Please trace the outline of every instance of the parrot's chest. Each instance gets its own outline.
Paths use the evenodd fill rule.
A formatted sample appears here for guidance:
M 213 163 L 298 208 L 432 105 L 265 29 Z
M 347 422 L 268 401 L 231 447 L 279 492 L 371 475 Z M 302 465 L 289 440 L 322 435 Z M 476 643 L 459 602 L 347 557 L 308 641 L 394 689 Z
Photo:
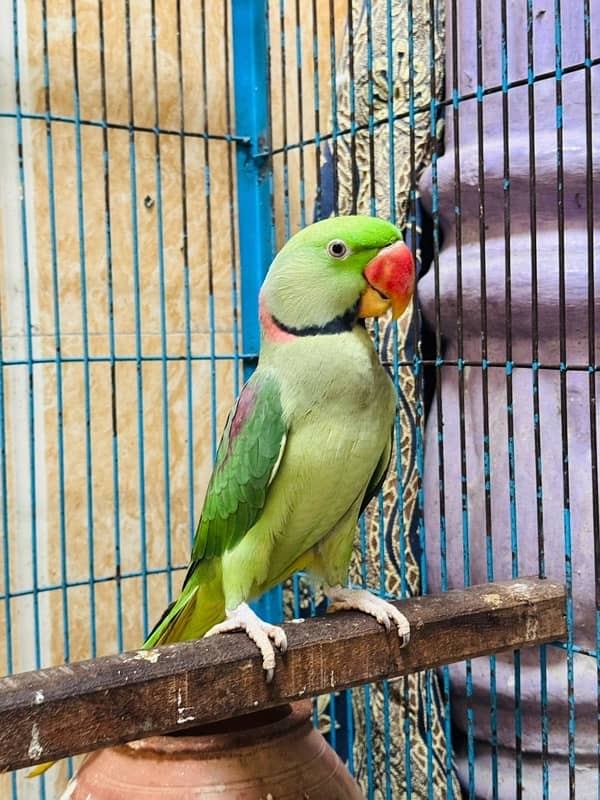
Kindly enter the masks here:
M 285 370 L 287 374 L 282 384 L 282 405 L 292 425 L 298 424 L 304 416 L 322 416 L 325 422 L 342 416 L 347 427 L 357 416 L 363 415 L 375 423 L 383 418 L 388 433 L 393 420 L 396 402 L 394 388 L 379 360 L 366 331 L 362 330 L 353 334 L 319 337 L 318 341 L 302 342 L 289 353 L 290 357 Z
M 379 361 L 367 333 L 356 340 L 348 334 L 345 341 L 336 341 L 337 337 L 328 337 L 328 342 L 319 342 L 305 352 L 304 357 L 295 359 L 286 379 L 282 381 L 282 404 L 289 423 L 289 433 L 283 468 L 297 488 L 292 527 L 304 532 L 317 522 L 313 517 L 318 507 L 318 526 L 326 530 L 339 519 L 365 490 L 389 442 L 396 408 L 396 394 L 392 383 Z
M 270 488 L 268 500 L 261 518 L 258 539 L 266 534 L 271 545 L 268 559 L 268 576 L 261 588 L 272 585 L 299 565 L 298 558 L 305 553 L 308 569 L 313 548 L 331 536 L 343 532 L 353 534 L 360 507 L 366 491 L 389 447 L 396 405 L 396 395 L 392 382 L 380 363 L 366 331 L 336 336 L 311 337 L 270 352 L 261 367 L 273 370 L 279 384 L 282 409 L 288 432 L 285 448 L 277 474 Z

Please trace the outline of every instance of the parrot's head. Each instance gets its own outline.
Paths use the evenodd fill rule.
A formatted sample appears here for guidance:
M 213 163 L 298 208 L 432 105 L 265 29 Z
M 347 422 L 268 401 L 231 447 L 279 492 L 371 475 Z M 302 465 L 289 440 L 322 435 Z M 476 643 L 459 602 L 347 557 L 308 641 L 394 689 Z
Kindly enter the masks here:
M 289 329 L 318 328 L 332 324 L 337 319 L 354 319 L 379 316 L 391 309 L 394 318 L 398 318 L 410 303 L 415 283 L 415 267 L 411 252 L 403 242 L 401 232 L 391 223 L 374 217 L 360 216 L 332 217 L 308 226 L 293 236 L 276 256 L 265 279 L 261 292 L 261 317 L 268 316 Z

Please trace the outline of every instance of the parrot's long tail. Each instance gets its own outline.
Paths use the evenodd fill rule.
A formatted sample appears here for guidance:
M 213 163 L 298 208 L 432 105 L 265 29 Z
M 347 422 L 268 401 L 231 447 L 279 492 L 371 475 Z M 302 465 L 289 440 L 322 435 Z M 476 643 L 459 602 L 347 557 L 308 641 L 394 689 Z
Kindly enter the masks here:
M 32 778 L 39 777 L 54 765 L 56 761 L 47 762 L 41 763 L 37 765 L 27 773 L 26 778 Z
M 179 641 L 185 638 L 184 633 L 189 626 L 195 610 L 198 585 L 188 592 L 183 591 L 178 599 L 169 605 L 145 641 L 143 647 L 147 649 L 163 644 Z
M 164 644 L 200 638 L 213 626 L 225 618 L 225 605 L 220 570 L 201 575 L 190 569 L 181 594 L 178 599 L 167 608 L 142 646 L 147 649 Z

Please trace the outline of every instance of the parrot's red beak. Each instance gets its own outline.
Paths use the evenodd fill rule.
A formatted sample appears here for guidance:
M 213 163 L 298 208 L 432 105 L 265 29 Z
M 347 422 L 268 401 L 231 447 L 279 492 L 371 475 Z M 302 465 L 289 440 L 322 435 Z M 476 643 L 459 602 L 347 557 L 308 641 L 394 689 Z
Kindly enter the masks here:
M 375 317 L 381 315 L 391 308 L 393 318 L 397 319 L 402 314 L 409 304 L 414 291 L 415 283 L 415 266 L 411 251 L 402 241 L 398 241 L 379 251 L 378 255 L 369 262 L 363 273 L 368 284 L 361 296 L 358 313 L 359 317 Z

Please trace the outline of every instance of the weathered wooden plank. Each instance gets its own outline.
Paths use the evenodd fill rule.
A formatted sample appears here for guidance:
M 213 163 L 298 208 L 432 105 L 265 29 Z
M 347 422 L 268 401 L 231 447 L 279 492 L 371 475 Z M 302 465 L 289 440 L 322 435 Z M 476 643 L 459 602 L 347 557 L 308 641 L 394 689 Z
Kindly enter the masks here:
M 0 679 L 0 772 L 156 734 L 236 716 L 289 701 L 486 654 L 565 638 L 566 632 L 564 587 L 557 582 L 531 578 L 475 586 L 465 590 L 403 601 L 396 603 L 411 623 L 412 637 L 408 647 L 401 650 L 395 633 L 388 634 L 372 619 L 357 612 L 341 612 L 285 626 L 289 643 L 287 655 L 278 658 L 274 682 L 266 685 L 257 651 L 245 635 L 236 633 L 163 647 L 150 651 L 137 651 L 22 674 Z

